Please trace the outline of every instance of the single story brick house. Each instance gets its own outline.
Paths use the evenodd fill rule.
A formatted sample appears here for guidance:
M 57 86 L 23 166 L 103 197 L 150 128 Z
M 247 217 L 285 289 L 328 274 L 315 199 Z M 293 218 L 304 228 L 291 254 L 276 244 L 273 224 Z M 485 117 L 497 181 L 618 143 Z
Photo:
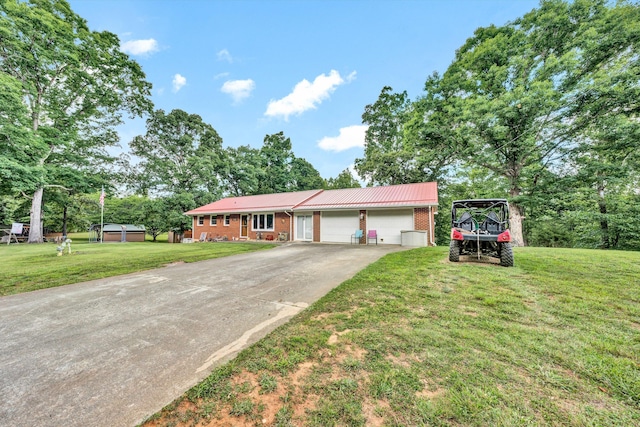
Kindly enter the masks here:
M 193 219 L 193 236 L 195 240 L 273 240 L 339 243 L 350 243 L 357 229 L 364 230 L 360 243 L 367 243 L 368 231 L 375 230 L 378 244 L 401 244 L 402 231 L 420 230 L 424 236 L 424 245 L 433 245 L 435 240 L 434 229 L 434 216 L 438 206 L 437 182 L 426 182 L 413 184 L 332 190 L 316 190 L 225 198 L 184 213 Z

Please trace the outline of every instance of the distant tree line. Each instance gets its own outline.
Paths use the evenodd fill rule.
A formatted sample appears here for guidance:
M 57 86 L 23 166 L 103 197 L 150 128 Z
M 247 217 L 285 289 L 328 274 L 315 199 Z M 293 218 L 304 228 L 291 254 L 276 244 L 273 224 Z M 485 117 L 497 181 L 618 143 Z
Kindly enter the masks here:
M 438 181 L 440 202 L 437 224 L 438 243 L 445 244 L 449 236 L 449 205 L 457 198 L 507 198 L 511 205 L 513 237 L 521 244 L 640 250 L 640 122 L 638 118 L 640 93 L 640 8 L 636 2 L 593 0 L 542 0 L 538 8 L 505 25 L 479 28 L 456 52 L 454 60 L 444 73 L 427 76 L 423 93 L 416 100 L 385 86 L 374 103 L 365 106 L 362 121 L 368 126 L 364 156 L 355 160 L 356 170 L 369 186 L 429 181 Z M 42 242 L 43 228 L 58 232 L 83 231 L 100 219 L 99 193 L 106 188 L 105 222 L 144 224 L 153 236 L 169 230 L 183 231 L 191 226 L 183 212 L 226 196 L 238 196 L 324 188 L 359 187 L 349 170 L 325 181 L 309 161 L 294 155 L 290 139 L 281 132 L 265 136 L 260 146 L 223 147 L 222 137 L 198 115 L 179 110 L 155 110 L 150 98 L 151 87 L 140 65 L 119 50 L 120 42 L 114 33 L 89 31 L 85 20 L 73 12 L 66 0 L 0 1 L 0 224 L 18 221 L 32 224 L 29 242 Z M 146 132 L 129 142 L 130 151 L 118 156 L 112 154 L 119 143 L 116 129 L 125 116 L 146 118 Z

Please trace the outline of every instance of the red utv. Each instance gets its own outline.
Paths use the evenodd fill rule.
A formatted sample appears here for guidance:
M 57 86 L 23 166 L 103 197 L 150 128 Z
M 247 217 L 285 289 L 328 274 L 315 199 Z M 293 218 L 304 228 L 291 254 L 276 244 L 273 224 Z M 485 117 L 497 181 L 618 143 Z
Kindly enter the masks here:
M 474 199 L 453 201 L 452 208 L 451 239 L 450 245 L 449 260 L 453 262 L 458 262 L 461 255 L 468 255 L 479 259 L 484 256 L 499 258 L 501 266 L 510 267 L 514 265 L 513 251 L 510 243 L 511 239 L 509 228 L 509 209 L 508 202 L 503 199 Z

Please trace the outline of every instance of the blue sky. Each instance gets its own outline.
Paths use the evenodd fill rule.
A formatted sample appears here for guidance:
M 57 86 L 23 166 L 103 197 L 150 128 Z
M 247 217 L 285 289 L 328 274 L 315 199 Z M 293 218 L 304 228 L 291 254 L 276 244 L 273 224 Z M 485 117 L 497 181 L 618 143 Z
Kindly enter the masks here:
M 538 1 L 521 0 L 385 1 L 345 0 L 306 1 L 104 0 L 70 0 L 72 9 L 87 20 L 91 30 L 106 30 L 119 35 L 122 49 L 139 62 L 153 86 L 152 99 L 157 109 L 180 109 L 200 116 L 217 130 L 226 146 L 248 145 L 259 149 L 266 135 L 283 131 L 291 140 L 295 155 L 311 162 L 324 178 L 334 177 L 363 155 L 364 129 L 361 118 L 365 105 L 375 102 L 384 86 L 391 86 L 396 92 L 407 91 L 412 100 L 421 95 L 426 77 L 435 71 L 444 72 L 455 56 L 455 51 L 478 27 L 504 24 L 537 7 Z M 145 132 L 144 120 L 128 121 L 120 130 L 122 148 L 135 136 Z

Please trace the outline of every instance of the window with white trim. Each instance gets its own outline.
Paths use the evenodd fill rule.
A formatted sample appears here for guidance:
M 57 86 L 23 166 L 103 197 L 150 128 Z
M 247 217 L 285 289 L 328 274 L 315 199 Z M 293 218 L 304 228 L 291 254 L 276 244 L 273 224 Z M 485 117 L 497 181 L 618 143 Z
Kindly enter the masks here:
M 213 214 L 210 217 L 210 225 L 212 226 L 216 226 L 217 224 L 217 215 Z
M 198 224 L 199 226 L 203 226 L 204 224 L 204 216 L 200 215 L 199 217 L 198 215 Z
M 252 230 L 257 231 L 274 231 L 274 213 L 262 213 L 260 214 L 252 214 Z
M 230 215 L 225 215 L 224 218 L 224 224 L 225 226 L 229 226 L 230 224 Z

